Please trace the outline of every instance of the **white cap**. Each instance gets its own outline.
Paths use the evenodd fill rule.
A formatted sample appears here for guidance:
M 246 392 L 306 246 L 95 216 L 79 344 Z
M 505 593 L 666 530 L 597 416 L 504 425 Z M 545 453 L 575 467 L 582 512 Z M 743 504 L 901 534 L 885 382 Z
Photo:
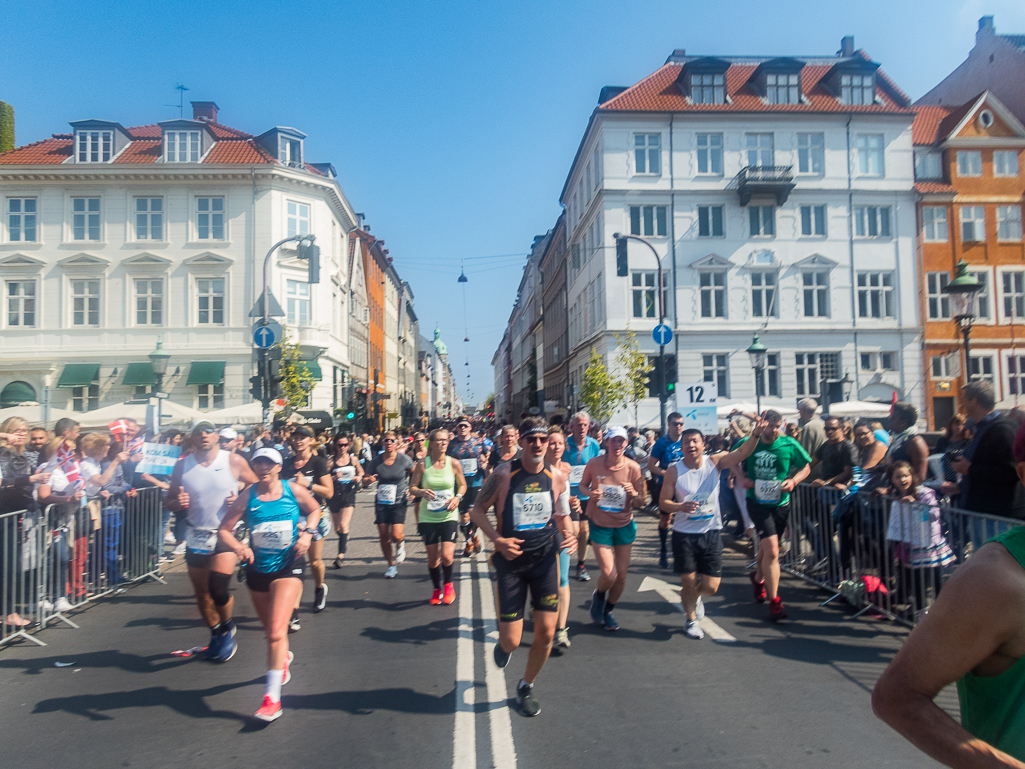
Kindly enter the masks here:
M 621 426 L 614 426 L 607 429 L 605 435 L 605 439 L 607 440 L 618 437 L 625 440 L 629 438 L 626 429 Z
M 236 439 L 238 435 L 237 431 L 229 427 L 227 427 L 222 429 L 219 433 L 220 438 L 228 441 Z
M 268 459 L 279 465 L 283 465 L 283 459 L 281 454 L 277 449 L 267 447 L 265 448 L 261 448 L 254 453 L 250 461 L 253 462 L 258 459 L 263 458 Z
M 201 429 L 207 432 L 213 432 L 217 429 L 213 422 L 205 418 L 197 418 L 192 424 L 190 432 L 194 433 Z

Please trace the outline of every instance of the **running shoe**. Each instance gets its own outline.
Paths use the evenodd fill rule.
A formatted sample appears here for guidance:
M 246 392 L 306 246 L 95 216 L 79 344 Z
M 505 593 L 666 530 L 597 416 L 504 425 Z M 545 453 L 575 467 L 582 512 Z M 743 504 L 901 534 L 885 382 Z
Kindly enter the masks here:
M 294 659 L 294 653 L 289 650 L 286 662 L 283 672 L 282 681 L 282 686 L 283 686 L 291 681 L 290 665 Z
M 705 615 L 705 609 L 702 598 L 699 596 L 696 601 L 695 614 L 697 620 L 701 620 Z
M 660 555 L 658 564 L 661 569 L 669 569 L 669 563 L 667 554 L 664 550 Z
M 775 622 L 788 618 L 788 615 L 782 603 L 781 598 L 778 596 L 771 600 L 769 608 L 769 617 L 770 621 Z
M 405 542 L 403 541 L 399 543 L 396 555 L 395 563 L 401 563 L 405 561 L 406 555 Z
M 467 540 L 464 550 L 461 557 L 467 558 L 471 557 L 474 553 L 474 548 L 473 544 L 471 540 Z
M 388 579 L 394 579 L 397 575 L 397 565 L 390 565 L 383 576 Z
M 615 619 L 611 611 L 607 611 L 604 615 L 603 620 L 603 630 L 612 632 L 620 630 L 620 625 Z
M 502 648 L 500 643 L 496 643 L 494 650 L 494 660 L 496 665 L 500 668 L 505 668 L 509 662 L 512 652 L 505 652 Z
M 333 563 L 333 567 L 336 569 L 341 569 L 343 564 L 344 560 L 341 556 L 336 556 Z
M 289 623 L 288 632 L 291 633 L 297 632 L 301 629 L 301 625 L 298 613 L 298 611 L 294 610 L 290 619 Z
M 568 628 L 560 628 L 562 629 L 557 629 L 555 637 L 554 646 L 558 648 L 568 649 L 571 645 L 568 632 Z
M 71 611 L 73 607 L 66 597 L 61 596 L 56 600 L 53 607 L 55 612 L 60 613 Z
M 596 591 L 594 591 L 592 595 L 590 610 L 590 618 L 594 624 L 602 624 L 605 613 L 605 598 L 599 599 Z
M 526 716 L 531 717 L 539 715 L 541 711 L 540 705 L 533 693 L 533 686 L 522 682 L 517 688 L 517 700 L 522 713 Z
M 326 598 L 328 591 L 328 586 L 326 583 L 315 589 L 315 596 L 313 608 L 313 612 L 316 613 L 323 611 L 326 605 Z
M 696 620 L 688 620 L 686 624 L 685 635 L 692 639 L 699 640 L 704 637 L 704 632 L 700 626 L 699 621 L 695 619 Z
M 478 554 L 482 552 L 482 546 L 480 538 L 476 535 L 474 535 L 473 542 L 473 547 L 474 553 L 478 553 Z
M 753 586 L 754 600 L 758 603 L 764 603 L 767 599 L 767 593 L 764 581 L 757 581 L 754 572 L 749 572 L 749 578 Z
M 216 658 L 219 652 L 223 639 L 223 635 L 212 635 L 208 644 L 208 646 L 203 654 L 205 659 L 212 660 Z
M 233 627 L 231 631 L 221 634 L 220 638 L 221 640 L 216 654 L 212 659 L 217 662 L 224 663 L 230 660 L 235 654 L 237 650 L 237 643 L 234 637 L 237 630 Z
M 588 582 L 591 578 L 584 564 L 578 564 L 577 569 L 576 580 L 583 582 Z
M 265 695 L 262 705 L 255 714 L 255 718 L 268 723 L 273 721 L 280 717 L 282 713 L 282 707 L 280 701 L 275 702 L 271 700 L 270 695 Z
M 446 583 L 444 587 L 444 595 L 443 600 L 444 604 L 448 605 L 453 603 L 455 599 L 455 592 L 453 583 Z
M 442 603 L 442 599 L 443 591 L 440 589 L 434 589 L 431 598 L 429 602 L 432 605 L 439 605 Z

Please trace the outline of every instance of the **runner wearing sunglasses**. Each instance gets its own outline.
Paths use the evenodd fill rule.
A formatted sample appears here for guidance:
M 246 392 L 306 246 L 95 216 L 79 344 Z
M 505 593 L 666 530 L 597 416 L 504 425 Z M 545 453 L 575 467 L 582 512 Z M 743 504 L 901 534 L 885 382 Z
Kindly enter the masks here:
M 394 432 L 388 431 L 382 439 L 383 452 L 373 458 L 363 479 L 364 486 L 377 482 L 375 513 L 375 523 L 378 528 L 381 548 L 388 566 L 384 576 L 389 579 L 397 577 L 397 564 L 405 561 L 404 527 L 408 497 L 408 483 L 414 464 L 407 454 L 399 451 L 398 438 Z
M 331 513 L 335 531 L 338 535 L 338 554 L 333 563 L 335 569 L 340 569 L 346 552 L 350 525 L 355 503 L 357 490 L 359 489 L 364 472 L 358 459 L 350 453 L 352 438 L 347 435 L 338 435 L 334 441 L 334 455 L 330 461 L 330 470 L 333 480 L 334 493 L 328 501 L 328 507 Z

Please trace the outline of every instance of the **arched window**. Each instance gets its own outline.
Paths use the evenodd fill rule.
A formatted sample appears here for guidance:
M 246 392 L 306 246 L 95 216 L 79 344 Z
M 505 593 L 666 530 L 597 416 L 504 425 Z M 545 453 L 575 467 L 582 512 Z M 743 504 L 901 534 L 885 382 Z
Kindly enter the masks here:
M 14 381 L 5 386 L 0 393 L 0 408 L 7 408 L 14 407 L 27 402 L 36 402 L 37 398 L 36 393 L 33 387 L 27 383 L 22 381 Z

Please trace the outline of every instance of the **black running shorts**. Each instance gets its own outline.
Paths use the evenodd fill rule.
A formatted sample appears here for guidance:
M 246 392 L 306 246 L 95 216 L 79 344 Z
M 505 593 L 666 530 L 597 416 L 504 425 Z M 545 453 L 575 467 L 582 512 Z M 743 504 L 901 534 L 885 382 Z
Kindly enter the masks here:
M 773 536 L 781 537 L 787 526 L 790 509 L 790 504 L 780 506 L 764 505 L 748 497 L 747 506 L 749 515 L 759 536 L 763 538 Z
M 433 523 L 421 522 L 417 525 L 419 533 L 424 540 L 425 545 L 436 545 L 443 542 L 447 542 L 456 543 L 459 529 L 459 521 L 445 521 Z
M 405 523 L 407 504 L 388 505 L 380 504 L 375 504 L 375 525 L 399 525 Z
M 219 539 L 212 554 L 199 553 L 186 549 L 185 556 L 185 562 L 190 568 L 208 569 L 213 555 L 224 553 L 232 552 L 232 548 L 222 543 Z
M 270 591 L 271 584 L 274 580 L 288 578 L 304 579 L 306 568 L 306 558 L 293 558 L 292 563 L 280 569 L 272 572 L 260 572 L 255 570 L 252 564 L 246 566 L 246 583 L 251 591 L 265 593 Z
M 702 533 L 689 533 L 676 531 L 672 531 L 672 546 L 674 558 L 674 571 L 679 574 L 689 574 L 698 573 L 712 577 L 721 577 L 723 548 L 721 530 L 717 529 Z
M 534 611 L 556 612 L 558 608 L 558 547 L 553 537 L 552 542 L 541 551 L 525 553 L 511 561 L 496 552 L 493 559 L 498 584 L 499 618 L 500 622 L 515 622 L 523 619 L 528 588 Z
M 344 507 L 355 507 L 356 494 L 357 490 L 355 483 L 342 486 L 338 486 L 336 493 L 332 498 L 328 500 L 328 507 L 331 513 L 339 513 Z
M 472 508 L 481 489 L 481 486 L 471 487 L 468 486 L 465 494 L 459 505 L 459 510 L 461 514 L 468 514 Z

